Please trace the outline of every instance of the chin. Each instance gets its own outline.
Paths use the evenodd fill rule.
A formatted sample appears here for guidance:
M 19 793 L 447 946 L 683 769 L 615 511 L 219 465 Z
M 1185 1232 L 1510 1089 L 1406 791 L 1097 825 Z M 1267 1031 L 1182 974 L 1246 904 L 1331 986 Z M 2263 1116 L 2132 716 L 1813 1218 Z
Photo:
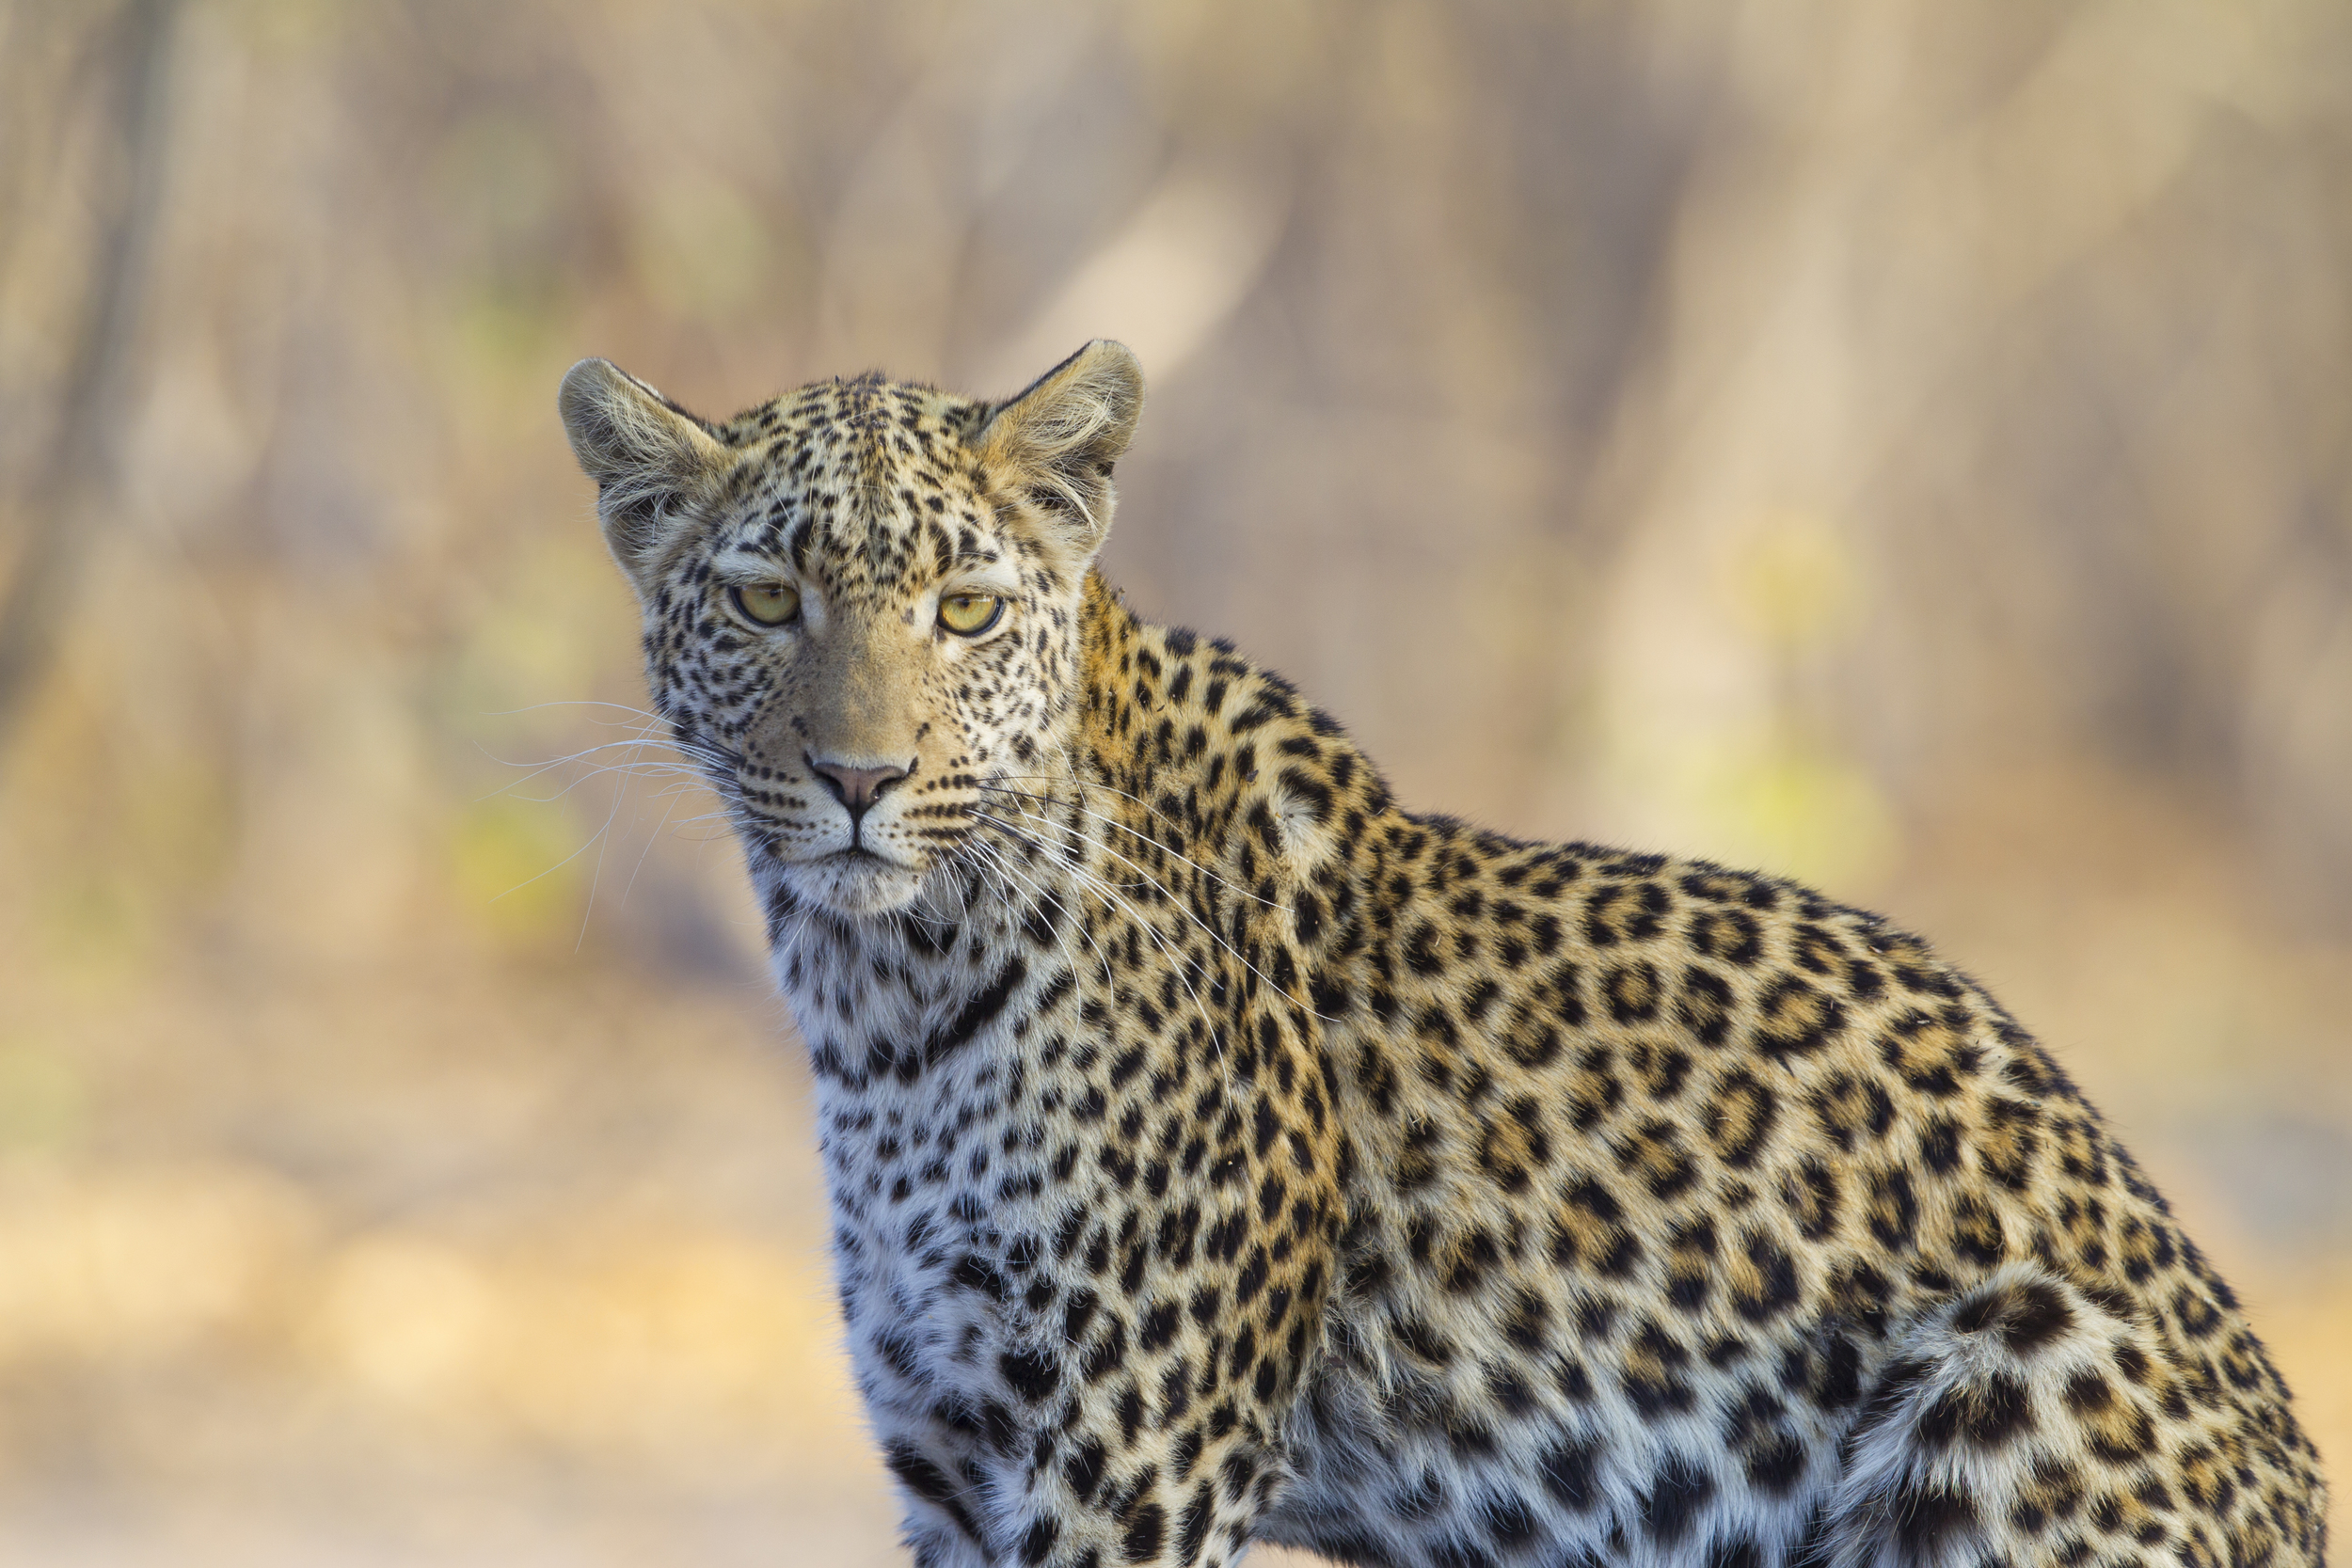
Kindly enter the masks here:
M 813 862 L 786 864 L 780 868 L 785 883 L 796 899 L 844 916 L 862 917 L 886 913 L 910 904 L 922 893 L 927 878 L 923 871 L 866 855 L 835 855 Z

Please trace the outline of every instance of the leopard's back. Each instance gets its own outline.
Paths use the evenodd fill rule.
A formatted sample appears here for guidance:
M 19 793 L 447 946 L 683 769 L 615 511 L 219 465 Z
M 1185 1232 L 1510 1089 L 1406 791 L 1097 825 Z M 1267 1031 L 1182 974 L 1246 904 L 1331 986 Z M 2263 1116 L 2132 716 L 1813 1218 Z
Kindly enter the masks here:
M 1373 929 L 1351 1004 L 1327 1034 L 1355 1153 L 1332 1354 L 1303 1408 L 1334 1463 L 1312 1466 L 1292 1512 L 1302 1543 L 1334 1520 L 1417 1538 L 1432 1560 L 1537 1542 L 1763 1564 L 1807 1552 L 1857 1561 L 1867 1532 L 1908 1518 L 1922 1541 L 1971 1542 L 1991 1558 L 2176 1556 L 2211 1562 L 2316 1557 L 2322 1529 L 2315 1455 L 2235 1301 L 2070 1080 L 1994 1001 L 1908 933 L 1790 883 L 1665 856 L 1521 843 L 1439 818 L 1398 817 L 1366 839 L 1361 873 Z M 1870 1460 L 1872 1441 L 1901 1453 L 1867 1506 L 1839 1507 L 1838 1487 Z

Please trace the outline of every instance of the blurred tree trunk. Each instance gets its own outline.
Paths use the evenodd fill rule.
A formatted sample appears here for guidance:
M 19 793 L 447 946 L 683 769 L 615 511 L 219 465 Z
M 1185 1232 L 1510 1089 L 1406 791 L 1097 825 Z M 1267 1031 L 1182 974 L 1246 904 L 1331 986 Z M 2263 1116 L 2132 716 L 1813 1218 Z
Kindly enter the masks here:
M 84 322 L 61 378 L 60 415 L 56 432 L 18 507 L 22 531 L 11 575 L 0 602 L 0 761 L 51 657 L 70 605 L 77 569 L 113 479 L 128 373 L 155 224 L 162 203 L 170 54 L 179 0 L 129 0 L 115 22 L 109 122 L 116 151 L 102 174 L 94 261 Z

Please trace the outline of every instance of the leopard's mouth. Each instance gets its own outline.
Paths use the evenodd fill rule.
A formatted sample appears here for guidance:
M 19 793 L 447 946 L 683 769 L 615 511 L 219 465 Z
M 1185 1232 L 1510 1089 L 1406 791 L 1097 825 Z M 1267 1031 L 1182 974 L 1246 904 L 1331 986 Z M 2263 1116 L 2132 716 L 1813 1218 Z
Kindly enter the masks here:
M 914 871 L 919 868 L 910 863 L 883 854 L 868 846 L 860 844 L 827 853 L 807 863 L 838 867 L 850 871 L 865 868 L 884 868 L 904 871 Z
M 849 874 L 886 870 L 919 873 L 924 867 L 886 853 L 863 841 L 814 853 L 793 853 L 787 848 L 784 833 L 765 825 L 755 833 L 747 832 L 747 840 L 778 867 L 806 870 L 824 868 Z
M 861 845 L 834 849 L 819 855 L 797 859 L 774 858 L 787 883 L 799 897 L 846 915 L 872 915 L 899 908 L 919 896 L 928 878 L 927 868 L 891 857 Z

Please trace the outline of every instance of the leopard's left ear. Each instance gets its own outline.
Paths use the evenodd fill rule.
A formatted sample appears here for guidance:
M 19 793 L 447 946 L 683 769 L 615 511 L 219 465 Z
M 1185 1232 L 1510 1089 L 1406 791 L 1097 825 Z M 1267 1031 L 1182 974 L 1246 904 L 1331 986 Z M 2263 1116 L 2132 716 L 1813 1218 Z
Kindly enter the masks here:
M 1097 339 L 1054 368 L 1020 394 L 991 410 L 973 440 L 983 463 L 1026 489 L 1030 500 L 1072 530 L 1074 543 L 1090 557 L 1109 532 L 1115 499 L 1110 480 L 1114 464 L 1129 444 L 1143 402 L 1143 378 L 1137 358 L 1123 343 Z

